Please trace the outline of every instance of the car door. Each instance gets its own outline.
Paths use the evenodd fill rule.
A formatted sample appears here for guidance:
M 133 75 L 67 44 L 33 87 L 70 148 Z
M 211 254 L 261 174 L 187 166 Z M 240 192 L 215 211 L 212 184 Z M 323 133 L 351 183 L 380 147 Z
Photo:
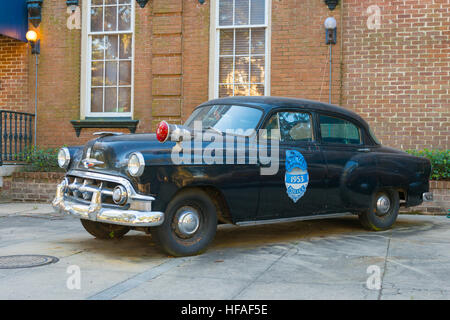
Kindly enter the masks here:
M 349 211 L 353 202 L 348 199 L 349 194 L 347 188 L 353 168 L 358 167 L 361 155 L 371 150 L 364 148 L 362 131 L 361 127 L 354 121 L 338 115 L 318 113 L 317 115 L 320 132 L 321 149 L 323 153 L 327 167 L 327 174 L 326 178 L 327 184 L 327 204 L 326 213 L 336 213 Z
M 325 181 L 326 171 L 326 165 L 319 147 L 315 139 L 312 113 L 301 109 L 291 109 L 285 110 L 280 110 L 272 113 L 261 129 L 267 130 L 267 138 L 279 141 L 278 163 L 279 167 L 277 173 L 272 175 L 260 175 L 260 204 L 257 216 L 262 219 L 285 218 L 310 215 L 320 213 L 325 209 L 326 187 Z M 277 132 L 276 135 L 270 132 Z

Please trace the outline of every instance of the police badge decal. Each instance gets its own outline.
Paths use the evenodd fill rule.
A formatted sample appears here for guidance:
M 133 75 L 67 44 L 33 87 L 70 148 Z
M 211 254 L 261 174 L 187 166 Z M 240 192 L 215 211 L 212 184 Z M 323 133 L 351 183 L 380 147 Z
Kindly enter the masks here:
M 285 167 L 286 165 L 285 182 L 288 196 L 296 203 L 304 194 L 306 190 L 309 180 L 309 176 L 307 170 L 307 164 L 302 154 L 295 150 L 286 150 L 286 160 Z

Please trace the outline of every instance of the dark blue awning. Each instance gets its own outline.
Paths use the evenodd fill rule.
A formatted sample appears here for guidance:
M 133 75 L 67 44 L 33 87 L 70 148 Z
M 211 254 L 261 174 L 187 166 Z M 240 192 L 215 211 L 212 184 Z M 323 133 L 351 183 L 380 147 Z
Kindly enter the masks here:
M 28 30 L 28 20 L 27 22 L 28 15 L 27 11 L 26 0 L 0 0 L 0 34 L 16 39 L 26 42 L 26 33 Z

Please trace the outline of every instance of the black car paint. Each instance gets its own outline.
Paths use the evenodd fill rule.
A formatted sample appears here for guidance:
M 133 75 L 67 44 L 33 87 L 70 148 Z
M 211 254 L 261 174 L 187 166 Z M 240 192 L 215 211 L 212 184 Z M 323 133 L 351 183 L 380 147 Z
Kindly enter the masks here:
M 428 181 L 431 170 L 430 162 L 426 159 L 412 156 L 404 152 L 379 145 L 371 137 L 367 123 L 358 115 L 352 111 L 328 104 L 307 100 L 271 97 L 234 97 L 211 100 L 199 106 L 232 104 L 259 108 L 265 112 L 257 128 L 261 128 L 274 112 L 297 109 L 311 113 L 313 120 L 315 141 L 301 144 L 280 144 L 280 167 L 277 175 L 267 176 L 260 176 L 260 163 L 252 164 L 174 164 L 171 159 L 171 151 L 176 142 L 158 143 L 155 134 L 133 134 L 101 137 L 90 141 L 83 147 L 69 147 L 72 159 L 69 169 L 86 170 L 80 160 L 86 157 L 87 148 L 91 148 L 91 156 L 106 163 L 102 167 L 96 167 L 90 170 L 124 177 L 130 180 L 138 192 L 154 195 L 156 199 L 151 209 L 164 212 L 169 202 L 180 189 L 191 187 L 201 187 L 218 197 L 224 221 L 235 222 L 345 212 L 357 212 L 368 208 L 373 193 L 382 188 L 393 188 L 406 195 L 405 206 L 414 206 L 422 203 L 422 193 L 428 192 Z M 284 166 L 285 153 L 286 149 L 295 149 L 301 152 L 307 161 L 310 180 L 305 196 L 295 204 L 287 195 L 284 180 L 285 171 Z M 352 122 L 361 128 L 362 145 L 325 144 L 321 142 L 318 118 L 319 114 L 337 116 Z M 138 178 L 131 177 L 126 171 L 128 156 L 135 151 L 141 152 L 145 158 L 146 167 L 142 176 Z M 252 143 L 247 138 L 245 144 Z

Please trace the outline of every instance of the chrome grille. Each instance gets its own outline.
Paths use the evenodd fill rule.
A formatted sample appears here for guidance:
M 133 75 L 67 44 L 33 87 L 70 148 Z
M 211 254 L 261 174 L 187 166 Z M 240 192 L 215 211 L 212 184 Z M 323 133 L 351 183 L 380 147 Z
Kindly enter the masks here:
M 66 195 L 70 196 L 78 200 L 83 201 L 90 201 L 94 192 L 100 191 L 102 199 L 101 198 L 102 203 L 114 205 L 120 207 L 120 206 L 115 204 L 112 198 L 113 191 L 116 186 L 121 185 L 118 183 L 93 179 L 82 178 L 74 176 L 66 176 L 68 185 Z

